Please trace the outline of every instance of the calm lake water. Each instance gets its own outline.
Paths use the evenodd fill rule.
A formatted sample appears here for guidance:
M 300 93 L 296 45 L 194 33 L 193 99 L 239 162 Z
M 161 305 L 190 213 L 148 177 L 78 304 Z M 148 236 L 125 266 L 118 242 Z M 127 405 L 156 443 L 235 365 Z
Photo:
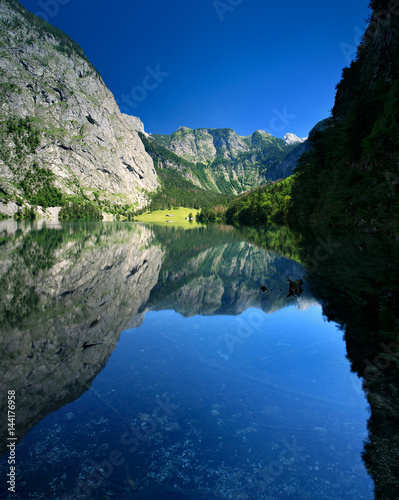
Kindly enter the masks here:
M 365 235 L 294 233 L 285 228 L 243 229 L 217 225 L 181 228 L 129 223 L 101 223 L 19 226 L 9 220 L 0 226 L 1 342 L 0 384 L 1 396 L 0 498 L 155 499 L 351 499 L 398 498 L 399 465 L 398 356 L 398 245 Z M 8 490 L 10 430 L 7 426 L 7 393 L 15 390 L 16 435 L 17 439 L 15 493 Z

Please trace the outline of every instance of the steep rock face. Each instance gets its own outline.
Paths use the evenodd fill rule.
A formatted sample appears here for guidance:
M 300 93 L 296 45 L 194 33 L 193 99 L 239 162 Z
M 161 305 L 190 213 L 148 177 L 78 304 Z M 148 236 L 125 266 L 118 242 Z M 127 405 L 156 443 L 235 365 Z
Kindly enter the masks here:
M 284 141 L 273 137 L 262 130 L 258 130 L 248 137 L 240 136 L 232 129 L 192 129 L 185 127 L 181 127 L 170 136 L 161 136 L 154 133 L 153 137 L 170 150 L 186 160 L 205 163 L 220 158 L 227 160 L 235 160 L 240 153 L 252 153 L 257 150 L 272 143 L 276 143 L 280 146 L 280 150 L 284 148 Z
M 51 241 L 43 239 L 41 231 L 32 230 L 12 232 L 12 223 L 2 223 L 0 227 L 6 230 L 0 268 L 0 280 L 3 292 L 0 302 L 0 345 L 2 356 L 0 371 L 0 390 L 4 396 L 10 388 L 16 391 L 18 401 L 17 426 L 19 439 L 43 417 L 78 397 L 90 387 L 92 381 L 103 368 L 116 345 L 122 330 L 132 325 L 139 326 L 144 317 L 138 312 L 147 302 L 151 290 L 157 282 L 163 255 L 162 249 L 150 244 L 154 236 L 151 230 L 144 227 L 134 230 L 128 227 L 102 226 L 87 231 L 84 227 L 53 230 Z M 86 350 L 81 349 L 84 342 L 93 343 L 99 341 L 103 344 Z M 6 419 L 0 425 L 0 436 L 6 435 Z M 4 452 L 6 440 L 2 439 L 0 453 Z
M 207 129 L 192 130 L 186 127 L 180 127 L 172 136 L 170 143 L 168 146 L 170 150 L 183 158 L 188 160 L 205 162 L 216 157 L 217 151 L 213 141 L 213 137 L 209 134 Z
M 0 156 L 0 193 L 7 196 L 9 200 L 18 195 L 23 197 L 23 192 L 18 188 L 35 161 L 38 167 L 51 170 L 56 176 L 55 183 L 64 193 L 82 195 L 92 198 L 95 193 L 99 198 L 123 201 L 141 207 L 146 201 L 144 190 L 152 191 L 159 185 L 151 158 L 146 153 L 136 131 L 144 129 L 140 120 L 121 114 L 116 102 L 100 76 L 86 59 L 78 46 L 64 34 L 32 15 L 14 0 L 6 0 L 0 3 L 0 115 L 1 147 L 3 152 Z M 38 134 L 38 142 L 31 141 L 32 131 L 18 131 L 10 133 L 10 119 L 15 118 L 31 118 L 30 128 Z M 23 144 L 18 147 L 18 142 L 26 142 L 27 147 Z
M 149 153 L 153 156 L 156 152 L 156 164 L 158 168 L 170 169 L 182 172 L 185 177 L 196 185 L 214 191 L 227 194 L 238 194 L 257 187 L 265 182 L 272 181 L 291 175 L 297 160 L 303 152 L 303 144 L 301 139 L 287 141 L 276 138 L 261 130 L 257 130 L 250 136 L 246 137 L 240 136 L 231 129 L 199 129 L 193 130 L 186 127 L 181 127 L 170 136 L 153 134 L 146 141 Z M 185 165 L 181 169 L 179 158 L 194 165 Z M 150 141 L 155 141 L 162 147 L 168 150 L 163 152 Z M 178 156 L 172 159 L 170 152 Z
M 324 119 L 317 123 L 312 129 L 309 133 L 308 138 L 301 139 L 297 138 L 294 134 L 288 134 L 284 137 L 288 145 L 291 139 L 297 144 L 297 147 L 290 153 L 279 163 L 278 170 L 278 177 L 283 179 L 290 176 L 294 171 L 297 166 L 298 159 L 305 153 L 309 153 L 312 148 L 312 142 L 315 136 L 319 133 L 323 131 L 328 125 L 329 119 Z M 297 140 L 288 137 L 288 143 L 285 137 L 293 135 Z
M 130 125 L 132 129 L 137 131 L 140 132 L 145 133 L 145 130 L 143 122 L 137 117 L 131 115 L 127 115 L 122 113 L 122 115 L 125 121 Z
M 297 166 L 298 159 L 305 153 L 309 152 L 311 148 L 310 142 L 306 138 L 306 140 L 300 142 L 296 141 L 297 147 L 290 153 L 279 163 L 276 175 L 278 179 L 284 179 L 292 175 L 294 171 Z

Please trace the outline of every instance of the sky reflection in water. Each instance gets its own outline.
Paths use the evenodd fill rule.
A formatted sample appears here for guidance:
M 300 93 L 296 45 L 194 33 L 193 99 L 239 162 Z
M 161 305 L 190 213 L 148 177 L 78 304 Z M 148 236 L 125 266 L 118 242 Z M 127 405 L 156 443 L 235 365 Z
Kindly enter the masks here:
M 301 311 L 292 306 L 271 315 L 252 308 L 237 316 L 195 316 L 187 319 L 172 311 L 148 312 L 141 327 L 123 333 L 105 368 L 81 398 L 46 418 L 26 437 L 19 450 L 20 458 L 29 455 L 36 460 L 30 463 L 26 479 L 30 489 L 35 485 L 42 461 L 46 459 L 48 479 L 57 492 L 63 477 L 66 488 L 83 473 L 74 494 L 99 498 L 108 491 L 121 498 L 129 498 L 139 489 L 157 482 L 172 488 L 209 490 L 223 498 L 283 498 L 373 498 L 372 485 L 361 459 L 361 454 L 367 434 L 366 421 L 368 417 L 367 403 L 357 376 L 351 373 L 341 333 L 334 324 L 323 319 L 320 305 Z M 109 461 L 111 456 L 116 463 L 111 474 L 99 485 L 93 467 Z M 103 465 L 103 474 L 107 475 L 110 469 Z
M 200 279 L 184 278 L 170 296 L 177 309 L 184 309 L 185 317 L 170 309 L 156 311 L 158 302 L 164 308 L 166 279 L 161 266 L 158 286 L 148 301 L 143 303 L 144 320 L 132 320 L 138 327 L 123 331 L 115 348 L 92 384 L 85 382 L 85 392 L 70 403 L 44 417 L 21 441 L 17 449 L 18 465 L 18 498 L 132 498 L 149 498 L 328 499 L 373 499 L 373 485 L 361 458 L 367 434 L 368 405 L 356 373 L 351 373 L 342 331 L 322 316 L 322 310 L 305 286 L 304 297 L 285 299 L 288 291 L 284 269 L 296 279 L 301 268 L 290 260 L 246 244 L 233 242 L 224 246 L 224 255 L 218 265 L 229 277 L 232 288 L 231 262 L 240 262 L 243 252 L 250 255 L 246 271 L 253 281 L 253 289 L 248 292 L 251 300 L 227 300 L 227 286 L 220 303 L 235 314 L 198 315 L 199 302 L 190 298 Z M 78 352 L 82 368 L 93 364 L 93 356 L 113 347 L 106 338 L 104 343 Z M 281 285 L 268 295 L 260 290 L 259 275 L 270 282 L 277 277 L 263 274 L 268 270 L 282 276 Z M 148 260 L 148 254 L 143 264 L 134 266 L 127 276 L 135 276 Z M 268 268 L 254 271 L 253 262 L 267 263 Z M 0 463 L 3 472 L 6 465 L 4 456 Z M 206 261 L 196 255 L 193 262 Z M 224 279 L 221 270 L 215 281 Z M 95 328 L 100 319 L 89 322 Z M 202 253 L 217 251 L 213 246 Z M 264 308 L 266 296 L 270 304 Z

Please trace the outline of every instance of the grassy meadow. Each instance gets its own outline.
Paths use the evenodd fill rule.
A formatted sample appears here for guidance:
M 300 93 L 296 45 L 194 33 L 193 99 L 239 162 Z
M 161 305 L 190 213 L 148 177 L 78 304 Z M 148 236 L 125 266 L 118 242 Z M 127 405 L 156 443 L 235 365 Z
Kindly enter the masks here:
M 198 210 L 182 207 L 166 210 L 157 210 L 152 212 L 148 212 L 141 215 L 135 217 L 135 220 L 141 222 L 161 223 L 168 224 L 176 224 L 189 226 L 190 225 L 198 225 L 195 221 L 195 216 Z M 192 213 L 194 220 L 191 222 L 186 220 L 186 217 L 191 213 Z M 167 215 L 171 215 L 171 217 L 167 217 Z

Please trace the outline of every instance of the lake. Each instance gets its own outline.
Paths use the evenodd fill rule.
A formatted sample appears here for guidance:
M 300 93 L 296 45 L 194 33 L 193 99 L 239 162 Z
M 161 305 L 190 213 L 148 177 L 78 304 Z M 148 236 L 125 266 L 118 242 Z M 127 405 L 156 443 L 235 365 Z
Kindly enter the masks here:
M 399 246 L 378 236 L 332 232 L 302 233 L 276 227 L 256 229 L 219 225 L 201 226 L 193 223 L 184 227 L 129 223 L 94 223 L 18 225 L 11 220 L 0 223 L 1 343 L 0 385 L 1 391 L 1 498 L 129 499 L 350 499 L 399 498 L 399 313 Z M 16 421 L 7 421 L 7 395 L 15 406 Z M 15 478 L 8 475 L 15 461 Z

